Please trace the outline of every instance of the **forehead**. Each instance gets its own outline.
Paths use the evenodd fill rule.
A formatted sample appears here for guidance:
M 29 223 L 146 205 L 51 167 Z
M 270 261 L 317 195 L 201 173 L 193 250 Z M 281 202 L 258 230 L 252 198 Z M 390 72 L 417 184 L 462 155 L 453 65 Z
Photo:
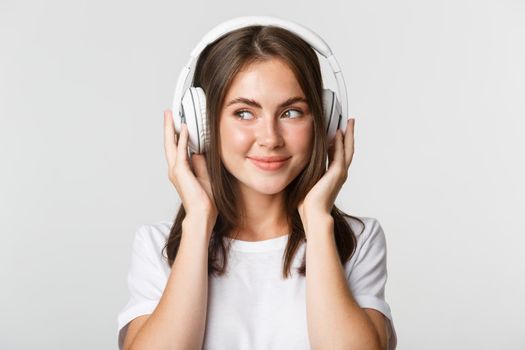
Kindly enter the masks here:
M 282 60 L 274 58 L 267 60 L 254 62 L 246 66 L 237 73 L 232 82 L 226 94 L 227 99 L 239 97 L 244 97 L 256 99 L 266 97 L 273 96 L 274 98 L 285 99 L 292 95 L 304 96 L 302 89 L 293 72 L 287 64 Z

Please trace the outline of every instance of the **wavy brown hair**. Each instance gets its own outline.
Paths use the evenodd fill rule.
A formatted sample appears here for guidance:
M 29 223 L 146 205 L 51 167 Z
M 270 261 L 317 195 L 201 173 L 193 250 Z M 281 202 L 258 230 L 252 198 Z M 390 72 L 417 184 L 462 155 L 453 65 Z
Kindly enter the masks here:
M 206 95 L 207 128 L 210 142 L 205 157 L 213 194 L 218 213 L 209 242 L 208 253 L 208 274 L 223 275 L 226 270 L 229 249 L 224 238 L 241 224 L 245 215 L 244 208 L 236 202 L 236 179 L 224 166 L 221 160 L 220 149 L 219 120 L 225 96 L 234 78 L 239 71 L 252 63 L 276 58 L 284 61 L 293 72 L 304 93 L 313 116 L 314 133 L 311 156 L 307 166 L 300 173 L 285 189 L 285 209 L 291 230 L 286 248 L 283 255 L 283 278 L 289 277 L 291 265 L 296 252 L 302 243 L 306 241 L 304 230 L 297 208 L 308 192 L 326 172 L 328 144 L 322 104 L 322 75 L 317 55 L 307 42 L 295 34 L 281 27 L 271 26 L 252 25 L 225 34 L 206 47 L 198 58 L 192 85 L 201 87 Z M 338 254 L 343 265 L 353 255 L 356 245 L 356 238 L 346 218 L 356 219 L 364 226 L 362 219 L 344 213 L 334 205 L 331 212 L 334 222 L 334 233 Z M 167 251 L 168 262 L 171 267 L 179 249 L 182 233 L 182 223 L 187 213 L 181 203 L 163 250 Z M 302 264 L 297 271 L 304 277 L 306 272 L 306 260 L 303 254 Z

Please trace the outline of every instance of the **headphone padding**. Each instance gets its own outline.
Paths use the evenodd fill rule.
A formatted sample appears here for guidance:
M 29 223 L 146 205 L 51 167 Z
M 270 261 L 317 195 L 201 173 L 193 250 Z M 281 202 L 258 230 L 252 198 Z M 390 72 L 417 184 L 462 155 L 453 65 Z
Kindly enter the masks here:
M 329 89 L 323 89 L 323 106 L 327 139 L 328 144 L 335 138 L 335 134 L 337 129 L 340 125 L 342 117 L 341 106 L 338 100 L 335 92 Z
M 198 126 L 198 136 L 199 140 L 198 142 L 199 148 L 197 153 L 201 154 L 207 151 L 208 145 L 207 119 L 206 110 L 206 97 L 204 91 L 201 87 L 194 87 L 196 94 L 198 102 L 198 108 L 195 109 L 198 110 L 197 120 Z
M 182 101 L 182 108 L 184 120 L 187 126 L 188 132 L 188 143 L 189 151 L 196 153 L 200 153 L 201 148 L 199 134 L 200 136 L 201 122 L 201 109 L 200 107 L 201 103 L 199 100 L 200 97 L 196 87 L 190 87 L 185 91 Z

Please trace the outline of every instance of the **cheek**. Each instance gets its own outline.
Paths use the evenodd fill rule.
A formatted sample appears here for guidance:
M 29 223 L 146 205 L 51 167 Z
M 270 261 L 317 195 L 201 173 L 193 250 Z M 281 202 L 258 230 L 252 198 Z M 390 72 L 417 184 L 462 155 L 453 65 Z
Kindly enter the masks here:
M 236 153 L 245 151 L 250 148 L 253 137 L 249 131 L 234 125 L 225 123 L 221 123 L 220 128 L 221 148 L 224 153 Z
M 312 140 L 313 140 L 313 125 L 305 125 L 300 127 L 295 127 L 292 132 L 289 133 L 287 139 L 288 146 L 291 151 L 292 149 L 294 153 L 300 153 L 309 154 L 311 150 L 313 144 Z

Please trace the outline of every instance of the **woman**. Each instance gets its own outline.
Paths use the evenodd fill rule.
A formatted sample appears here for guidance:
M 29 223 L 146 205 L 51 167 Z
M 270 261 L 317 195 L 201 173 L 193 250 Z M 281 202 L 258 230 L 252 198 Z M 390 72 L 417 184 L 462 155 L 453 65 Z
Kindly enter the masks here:
M 386 248 L 383 230 L 376 219 L 352 217 L 338 210 L 333 203 L 346 179 L 354 150 L 354 121 L 350 118 L 345 135 L 339 129 L 332 143 L 327 140 L 322 115 L 322 76 L 317 56 L 311 47 L 295 34 L 279 27 L 254 25 L 230 32 L 206 47 L 197 62 L 193 84 L 206 92 L 206 110 L 210 143 L 206 153 L 188 156 L 188 131 L 184 124 L 180 136 L 175 133 L 171 111 L 164 113 L 165 150 L 170 179 L 183 202 L 173 224 L 168 222 L 141 226 L 136 235 L 128 280 L 131 298 L 119 315 L 119 347 L 126 349 L 260 349 L 395 349 L 396 337 L 389 306 L 383 298 L 386 279 Z

